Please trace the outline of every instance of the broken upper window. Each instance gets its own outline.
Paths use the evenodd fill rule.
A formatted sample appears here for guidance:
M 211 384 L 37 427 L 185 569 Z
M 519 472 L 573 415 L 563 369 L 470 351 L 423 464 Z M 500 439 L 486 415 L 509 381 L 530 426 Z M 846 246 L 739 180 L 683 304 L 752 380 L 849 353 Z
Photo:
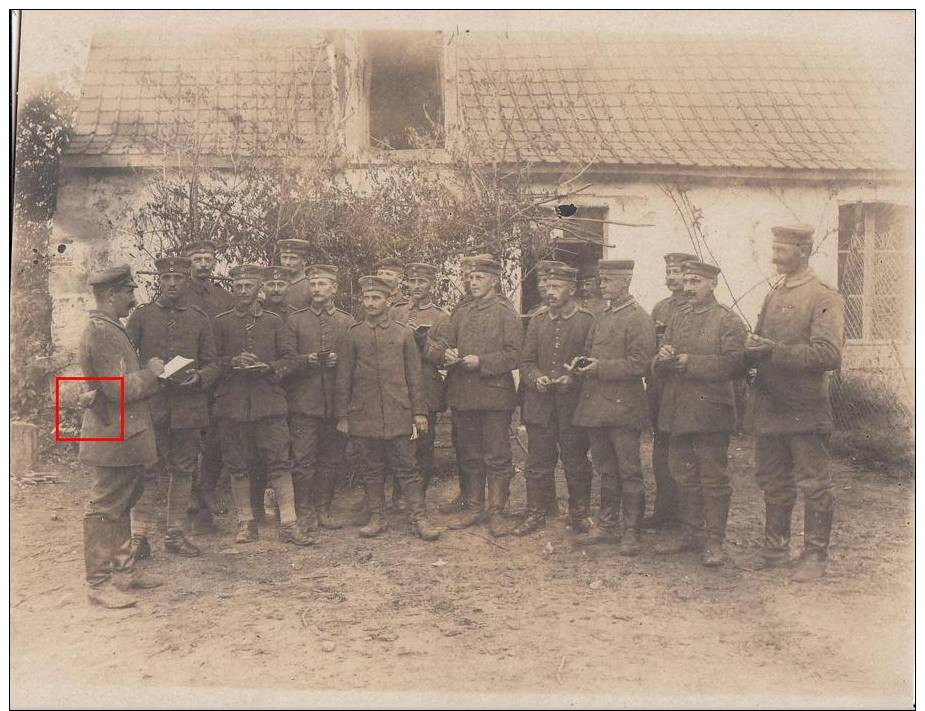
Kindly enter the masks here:
M 444 115 L 442 65 L 442 35 L 437 32 L 374 32 L 367 35 L 369 130 L 371 148 L 393 150 L 431 148 L 442 148 L 444 144 Z

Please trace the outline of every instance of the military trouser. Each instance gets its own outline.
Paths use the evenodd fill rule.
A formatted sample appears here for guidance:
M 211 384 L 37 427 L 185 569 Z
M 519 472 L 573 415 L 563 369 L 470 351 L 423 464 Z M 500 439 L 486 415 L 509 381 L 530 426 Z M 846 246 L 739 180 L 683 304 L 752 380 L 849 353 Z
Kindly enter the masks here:
M 270 486 L 275 492 L 280 512 L 280 524 L 287 525 L 296 522 L 295 498 L 292 479 L 292 470 L 290 456 L 290 435 L 286 416 L 275 416 L 260 419 L 252 422 L 238 421 L 225 418 L 219 418 L 224 467 L 231 481 L 232 493 L 239 522 L 248 522 L 254 520 L 251 498 L 250 475 L 257 468 L 261 451 L 264 456 Z
M 653 507 L 653 516 L 657 519 L 664 521 L 674 521 L 677 517 L 678 497 L 677 484 L 673 477 L 669 462 L 670 443 L 668 434 L 657 428 L 662 385 L 656 377 L 647 377 L 646 382 L 648 403 L 651 422 L 655 424 L 653 431 L 652 466 L 656 489 Z
M 670 437 L 670 469 L 679 489 L 679 510 L 684 536 L 700 542 L 705 529 L 707 539 L 720 542 L 724 540 L 727 517 L 732 490 L 727 473 L 729 434 L 724 432 L 676 434 Z
M 597 523 L 601 528 L 610 529 L 617 527 L 622 509 L 625 529 L 636 531 L 640 528 L 645 506 L 645 495 L 640 456 L 640 431 L 621 427 L 598 427 L 589 429 L 592 458 L 595 470 L 601 475 L 601 500 Z
M 293 459 L 292 476 L 296 499 L 296 509 L 300 518 L 310 513 L 312 509 L 329 509 L 338 483 L 344 480 L 347 438 L 336 430 L 336 418 L 325 418 L 292 413 L 289 418 Z
M 489 507 L 493 513 L 501 513 L 504 507 L 510 482 L 514 475 L 514 471 L 510 439 L 510 425 L 512 412 L 508 410 L 454 410 L 453 415 L 457 428 L 457 455 L 458 465 L 463 471 L 465 479 L 465 498 L 472 507 L 483 508 L 485 500 L 485 484 L 487 479 L 496 481 L 501 500 L 489 501 Z
M 550 503 L 546 497 L 549 491 L 555 491 L 555 467 L 560 457 L 563 464 L 569 496 L 569 513 L 574 517 L 587 517 L 589 508 L 592 470 L 588 454 L 590 445 L 587 431 L 572 425 L 570 417 L 562 415 L 554 408 L 546 425 L 527 424 L 528 452 L 525 472 L 528 513 L 540 514 L 545 512 L 546 505 Z
M 214 495 L 223 469 L 222 447 L 220 429 L 217 421 L 213 419 L 209 426 L 201 431 L 201 447 L 198 472 L 194 485 L 193 505 L 199 508 L 208 509 L 206 495 Z
M 833 480 L 831 475 L 827 433 L 795 433 L 790 434 L 758 434 L 755 446 L 756 481 L 764 493 L 766 508 L 766 550 L 773 555 L 783 555 L 789 547 L 792 510 L 797 500 L 797 488 L 803 492 L 805 505 L 804 526 L 804 546 L 824 559 L 829 544 L 835 501 Z
M 356 437 L 352 439 L 362 466 L 367 494 L 370 514 L 382 514 L 385 501 L 385 479 L 387 470 L 394 474 L 396 481 L 400 482 L 413 520 L 424 515 L 424 495 L 420 476 L 416 467 L 412 442 L 407 436 L 386 439 L 363 437 Z
M 131 517 L 133 533 L 151 538 L 157 529 L 157 503 L 158 479 L 161 474 L 166 474 L 169 478 L 167 501 L 167 531 L 183 531 L 186 512 L 190 502 L 192 486 L 200 447 L 201 437 L 199 429 L 171 429 L 166 423 L 155 426 L 155 433 L 158 456 L 157 464 L 145 468 L 143 493 L 132 511 Z
M 432 478 L 434 473 L 436 428 L 437 422 L 437 413 L 430 411 L 427 415 L 428 429 L 426 433 L 422 433 L 418 430 L 418 437 L 415 441 L 415 458 L 422 482 L 425 489 Z
M 114 572 L 129 572 L 134 564 L 130 541 L 131 534 L 130 511 L 142 494 L 144 483 L 144 468 L 140 466 L 121 467 L 93 467 L 90 499 L 83 519 L 83 535 L 86 578 L 88 585 L 97 586 L 106 583 Z

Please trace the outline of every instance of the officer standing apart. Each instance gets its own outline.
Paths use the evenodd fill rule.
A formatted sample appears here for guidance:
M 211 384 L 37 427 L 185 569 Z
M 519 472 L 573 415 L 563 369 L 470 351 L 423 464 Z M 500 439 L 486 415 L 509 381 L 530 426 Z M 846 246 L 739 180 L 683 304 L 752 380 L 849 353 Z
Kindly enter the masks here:
M 592 470 L 588 455 L 589 444 L 587 432 L 572 424 L 580 384 L 566 366 L 583 353 L 594 316 L 576 302 L 577 270 L 562 263 L 547 270 L 544 287 L 546 308 L 532 318 L 527 328 L 520 365 L 520 373 L 524 391 L 522 417 L 527 429 L 529 443 L 526 472 L 527 518 L 512 531 L 516 535 L 526 535 L 545 526 L 549 491 L 555 492 L 554 472 L 560 456 L 564 466 L 569 497 L 569 521 L 574 532 L 588 531 Z
M 502 266 L 497 260 L 480 256 L 472 259 L 469 278 L 472 300 L 454 312 L 448 324 L 444 350 L 440 344 L 428 348 L 428 356 L 434 362 L 448 368 L 448 404 L 452 408 L 456 428 L 458 465 L 464 472 L 467 507 L 453 528 L 463 528 L 489 520 L 492 535 L 499 536 L 508 533 L 502 516 L 514 472 L 510 442 L 510 421 L 517 399 L 512 372 L 518 367 L 523 336 L 519 316 L 496 292 Z M 486 477 L 488 482 L 488 516 L 484 511 Z
M 301 361 L 300 366 L 286 381 L 289 417 L 294 462 L 293 471 L 297 511 L 306 531 L 310 531 L 319 526 L 325 529 L 337 529 L 341 527 L 332 515 L 331 508 L 337 484 L 344 478 L 346 439 L 336 428 L 335 397 L 336 369 L 348 330 L 355 321 L 349 314 L 335 307 L 334 298 L 337 292 L 338 268 L 332 265 L 312 265 L 306 270 L 312 301 L 311 305 L 292 314 L 288 322 L 294 334 L 296 350 Z
M 656 489 L 652 515 L 644 519 L 644 528 L 655 529 L 676 524 L 678 520 L 678 490 L 669 465 L 669 434 L 660 430 L 658 426 L 662 384 L 660 373 L 652 371 L 646 378 L 646 388 L 653 433 L 652 466 Z M 669 323 L 674 315 L 682 311 L 687 302 L 684 286 L 682 266 L 687 261 L 700 261 L 698 256 L 687 253 L 670 253 L 664 255 L 666 276 L 665 283 L 672 294 L 656 304 L 651 314 L 655 327 L 657 347 L 661 346 Z
M 409 292 L 410 302 L 406 305 L 393 308 L 392 313 L 395 320 L 410 327 L 422 356 L 426 350 L 428 334 L 435 329 L 439 332 L 449 321 L 449 314 L 433 303 L 432 294 L 437 271 L 435 266 L 422 263 L 410 263 L 405 266 L 404 283 Z M 425 494 L 434 472 L 434 454 L 437 414 L 446 409 L 444 379 L 436 364 L 428 361 L 422 361 L 425 394 L 427 403 L 428 427 L 426 433 L 419 433 L 415 448 L 415 455 Z
M 186 301 L 191 263 L 187 257 L 163 257 L 155 261 L 158 277 L 158 297 L 153 302 L 137 307 L 127 322 L 126 331 L 143 361 L 156 357 L 166 363 L 176 356 L 192 359 L 192 364 L 172 378 L 160 381 L 160 389 L 148 401 L 155 429 L 159 466 L 147 468 L 144 492 L 132 512 L 133 545 L 137 559 L 150 557 L 150 540 L 157 524 L 157 482 L 159 469 L 164 469 L 169 476 L 165 549 L 170 552 L 189 557 L 199 556 L 200 550 L 183 535 L 186 512 L 191 502 L 192 485 L 200 449 L 201 432 L 209 426 L 208 392 L 219 375 L 212 329 L 207 314 Z
M 744 374 L 744 346 L 746 330 L 740 318 L 715 300 L 714 292 L 720 268 L 698 261 L 683 263 L 683 283 L 688 302 L 672 316 L 654 363 L 655 370 L 662 382 L 657 426 L 661 433 L 669 436 L 669 461 L 671 474 L 678 487 L 681 535 L 655 549 L 657 553 L 667 554 L 695 550 L 702 550 L 702 563 L 709 567 L 721 566 L 724 561 L 723 544 L 732 490 L 727 472 L 729 437 L 735 426 L 735 399 L 733 381 Z
M 291 269 L 290 277 L 291 283 L 285 295 L 285 303 L 295 309 L 306 308 L 311 302 L 311 296 L 307 278 L 305 273 L 307 262 L 307 254 L 311 244 L 307 241 L 299 239 L 282 239 L 278 241 L 279 261 L 281 265 Z
M 601 475 L 601 501 L 596 528 L 575 540 L 578 544 L 620 543 L 620 555 L 633 556 L 640 552 L 640 529 L 645 507 L 645 496 L 640 458 L 640 432 L 647 424 L 647 403 L 642 379 L 656 353 L 654 327 L 648 315 L 628 292 L 634 265 L 633 260 L 600 260 L 598 264 L 603 294 L 609 301 L 608 308 L 596 317 L 584 348 L 589 355 L 586 362 L 575 361 L 573 372 L 583 378 L 574 424 L 589 429 L 594 468 Z M 618 530 L 621 504 L 623 516 L 622 542 Z
M 290 438 L 287 420 L 288 409 L 285 392 L 279 383 L 295 365 L 295 352 L 292 332 L 280 317 L 264 310 L 256 299 L 265 274 L 264 268 L 256 265 L 241 265 L 231 270 L 237 305 L 215 319 L 216 348 L 223 373 L 217 388 L 215 411 L 219 422 L 225 466 L 230 479 L 239 525 L 236 543 L 245 543 L 257 540 L 257 529 L 251 504 L 250 475 L 257 465 L 258 449 L 264 453 L 270 486 L 275 491 L 280 513 L 280 539 L 296 545 L 310 545 L 315 542 L 297 526 L 290 458 Z
M 378 276 L 364 276 L 359 280 L 364 302 L 365 319 L 349 328 L 338 362 L 336 380 L 336 398 L 337 428 L 341 435 L 352 437 L 364 466 L 370 519 L 360 530 L 360 536 L 370 538 L 382 534 L 388 527 L 383 512 L 385 493 L 385 474 L 387 467 L 402 485 L 410 513 L 412 532 L 424 540 L 435 540 L 441 533 L 430 526 L 426 518 L 423 486 L 414 461 L 412 437 L 417 433 L 426 433 L 428 425 L 420 357 L 411 329 L 390 319 L 388 298 L 392 288 L 391 282 Z
M 127 316 L 135 304 L 134 293 L 136 287 L 128 264 L 92 273 L 89 282 L 96 303 L 79 343 L 78 357 L 82 374 L 87 377 L 123 377 L 124 381 L 90 381 L 92 404 L 83 414 L 80 438 L 119 438 L 122 428 L 122 403 L 124 394 L 124 439 L 117 441 L 80 441 L 79 462 L 90 467 L 92 473 L 90 499 L 83 521 L 83 538 L 88 600 L 110 609 L 133 606 L 137 600 L 126 592 L 130 589 L 156 587 L 163 582 L 144 574 L 136 567 L 131 547 L 130 510 L 142 493 L 145 467 L 154 465 L 157 460 L 154 430 L 147 399 L 158 391 L 158 377 L 164 370 L 163 361 L 154 357 L 141 368 L 135 349 L 118 320 Z
M 757 482 L 764 492 L 766 508 L 765 544 L 761 559 L 766 566 L 788 564 L 792 511 L 800 488 L 804 497 L 804 549 L 793 577 L 796 582 L 812 581 L 824 575 L 835 504 L 827 443 L 834 422 L 828 394 L 826 372 L 839 369 L 844 341 L 844 304 L 838 292 L 820 281 L 808 264 L 812 250 L 813 228 L 805 226 L 773 227 L 772 260 L 783 279 L 766 297 L 754 333 L 748 335 L 745 346 L 749 361 L 757 366 L 758 375 L 753 390 L 754 427 L 757 436 L 755 449 Z
M 209 393 L 210 425 L 202 430 L 201 456 L 198 477 L 195 482 L 191 510 L 195 524 L 200 528 L 209 529 L 212 525 L 212 515 L 224 513 L 225 507 L 215 494 L 222 468 L 222 456 L 219 432 L 212 409 L 214 398 L 214 390 Z M 234 297 L 226 290 L 211 280 L 216 264 L 217 244 L 211 241 L 198 241 L 185 245 L 182 253 L 191 260 L 190 281 L 186 296 L 188 303 L 206 313 L 214 329 L 214 317 L 234 307 Z

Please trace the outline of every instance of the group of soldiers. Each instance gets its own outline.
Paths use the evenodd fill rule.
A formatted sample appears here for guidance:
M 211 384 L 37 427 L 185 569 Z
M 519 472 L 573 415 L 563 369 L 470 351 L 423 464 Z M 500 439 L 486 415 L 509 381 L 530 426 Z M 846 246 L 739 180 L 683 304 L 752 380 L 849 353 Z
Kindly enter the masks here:
M 555 469 L 561 461 L 567 486 L 568 524 L 577 545 L 614 544 L 625 557 L 639 554 L 641 529 L 669 527 L 673 534 L 654 549 L 658 555 L 698 551 L 705 566 L 720 566 L 731 494 L 726 455 L 736 421 L 735 383 L 757 371 L 752 388 L 757 478 L 766 503 L 765 543 L 758 562 L 771 567 L 789 563 L 790 524 L 799 488 L 806 498 L 804 547 L 794 579 L 811 581 L 823 575 L 835 506 L 825 440 L 833 424 L 824 374 L 839 367 L 843 340 L 843 305 L 838 293 L 821 282 L 809 267 L 813 230 L 797 226 L 773 228 L 773 261 L 782 278 L 767 297 L 753 332 L 713 295 L 721 269 L 690 254 L 665 255 L 668 296 L 649 315 L 630 294 L 634 261 L 605 259 L 580 293 L 578 269 L 555 260 L 535 266 L 542 305 L 530 313 L 525 332 L 519 312 L 499 291 L 501 264 L 489 253 L 462 260 L 465 295 L 450 313 L 432 303 L 437 266 L 385 260 L 359 282 L 363 302 L 356 318 L 335 306 L 339 275 L 336 265 L 306 264 L 309 242 L 280 239 L 278 266 L 235 265 L 231 293 L 213 282 L 217 245 L 200 241 L 157 261 L 158 298 L 135 309 L 135 282 L 128 266 L 104 269 L 89 278 L 96 304 L 79 346 L 80 368 L 91 386 L 82 396 L 81 461 L 94 471 L 90 503 L 83 523 L 89 599 L 110 608 L 135 604 L 130 591 L 163 583 L 134 564 L 148 555 L 157 525 L 157 475 L 168 473 L 165 550 L 193 557 L 201 553 L 185 534 L 187 518 L 206 529 L 223 507 L 215 487 L 225 473 L 238 522 L 236 543 L 256 541 L 266 488 L 275 492 L 281 540 L 297 546 L 314 545 L 313 531 L 342 527 L 331 505 L 351 461 L 361 472 L 365 491 L 358 535 L 372 538 L 386 531 L 386 477 L 393 476 L 392 505 L 407 511 L 412 533 L 430 542 L 443 532 L 428 519 L 425 494 L 434 471 L 434 437 L 438 413 L 450 407 L 460 495 L 438 507 L 454 530 L 485 523 L 493 536 L 532 534 L 557 512 Z M 511 417 L 518 406 L 527 432 L 526 511 L 515 526 L 507 513 L 513 469 Z M 655 507 L 647 519 L 640 448 L 641 432 L 654 427 Z M 592 475 L 600 475 L 600 504 L 595 521 L 591 516 Z

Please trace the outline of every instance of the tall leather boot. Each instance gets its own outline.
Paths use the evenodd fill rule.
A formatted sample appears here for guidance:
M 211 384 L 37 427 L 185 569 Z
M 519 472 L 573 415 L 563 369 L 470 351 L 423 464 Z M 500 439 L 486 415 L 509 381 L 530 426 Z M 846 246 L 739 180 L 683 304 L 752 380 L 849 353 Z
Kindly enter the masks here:
M 624 490 L 622 495 L 623 513 L 623 533 L 619 551 L 620 555 L 630 557 L 638 555 L 641 549 L 640 531 L 644 515 L 645 505 L 644 492 L 628 493 Z
M 730 504 L 731 496 L 727 494 L 721 495 L 708 495 L 703 497 L 703 508 L 705 528 L 705 543 L 702 553 L 702 564 L 707 567 L 721 567 L 725 561 L 725 553 L 723 548 Z
M 544 527 L 546 522 L 546 508 L 548 491 L 547 482 L 536 477 L 528 477 L 526 481 L 527 510 L 525 519 L 510 532 L 516 536 L 523 536 L 534 532 Z
M 427 518 L 425 506 L 425 496 L 423 482 L 406 482 L 403 486 L 403 490 L 410 509 L 410 520 L 412 532 L 423 540 L 430 541 L 438 539 L 441 533 L 440 529 L 431 525 Z
M 337 521 L 332 513 L 332 506 L 337 484 L 337 473 L 333 470 L 320 470 L 319 473 L 320 480 L 318 484 L 320 491 L 320 506 L 317 510 L 317 517 L 319 526 L 324 529 L 329 530 L 337 530 L 342 528 L 342 524 Z
M 789 564 L 789 550 L 791 534 L 792 510 L 792 505 L 766 502 L 765 544 L 761 552 L 760 561 L 761 567 L 771 567 Z
M 366 538 L 371 538 L 383 534 L 388 528 L 388 523 L 383 513 L 385 501 L 385 486 L 384 475 L 374 480 L 366 479 L 366 486 L 370 516 L 367 524 L 359 529 L 359 536 Z
M 88 586 L 87 594 L 89 602 L 111 609 L 118 609 L 133 606 L 138 601 L 134 597 L 126 594 L 112 584 L 112 553 L 110 521 L 100 514 L 86 515 L 83 520 L 83 539 L 86 579 Z
M 566 480 L 569 491 L 569 524 L 573 532 L 581 534 L 589 531 L 591 527 L 590 506 L 592 479 L 591 475 L 581 476 L 567 476 Z
M 131 521 L 130 516 L 127 511 L 116 521 L 109 521 L 109 531 L 111 538 L 111 549 L 112 581 L 115 586 L 124 592 L 131 589 L 150 589 L 162 586 L 165 582 L 163 578 L 146 573 L 137 565 L 131 540 Z
M 620 540 L 619 524 L 620 520 L 620 506 L 622 491 L 622 483 L 617 475 L 610 476 L 601 474 L 601 497 L 596 526 L 585 532 L 579 534 L 574 541 L 577 545 L 618 544 Z
M 680 522 L 680 530 L 667 541 L 658 544 L 655 548 L 655 553 L 661 555 L 668 555 L 694 551 L 702 551 L 704 544 L 704 503 L 701 486 L 687 487 L 679 489 L 678 504 L 678 515 Z
M 507 477 L 489 477 L 488 484 L 488 497 L 489 531 L 492 536 L 497 537 L 509 535 L 511 531 L 503 516 L 504 508 L 509 490 L 509 482 Z
M 798 582 L 809 582 L 817 580 L 824 576 L 833 520 L 833 509 L 826 510 L 816 507 L 812 507 L 807 503 L 804 510 L 804 548 L 791 580 Z
M 458 519 L 449 525 L 449 529 L 458 530 L 485 523 L 489 517 L 485 509 L 485 476 L 483 470 L 466 475 L 466 484 L 464 490 L 464 499 L 466 504 Z

